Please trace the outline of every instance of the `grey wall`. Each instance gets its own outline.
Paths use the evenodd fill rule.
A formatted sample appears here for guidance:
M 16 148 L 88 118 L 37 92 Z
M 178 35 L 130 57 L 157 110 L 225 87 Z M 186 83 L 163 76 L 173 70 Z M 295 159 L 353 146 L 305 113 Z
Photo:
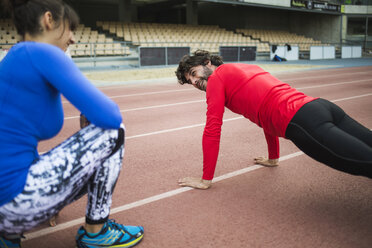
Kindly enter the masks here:
M 202 25 L 216 25 L 229 29 L 244 28 L 270 30 L 283 30 L 304 35 L 325 42 L 339 42 L 341 37 L 341 16 L 337 15 L 322 14 L 275 9 L 240 6 L 236 6 L 220 4 L 199 4 L 198 9 L 198 22 Z
M 302 34 L 308 37 L 312 37 L 323 42 L 340 42 L 341 36 L 341 16 L 333 15 L 317 14 L 302 12 L 294 12 L 291 14 L 290 31 L 298 34 Z
M 119 14 L 118 5 L 116 4 L 79 4 L 78 6 L 74 6 L 77 10 L 81 20 L 81 23 L 83 23 L 88 26 L 94 27 L 96 25 L 96 21 L 118 21 L 119 19 Z
M 286 11 L 273 9 L 252 7 L 237 5 L 236 6 L 224 4 L 199 4 L 198 9 L 198 18 L 199 24 L 206 25 L 218 25 L 222 27 L 230 29 L 239 28 L 265 29 L 284 30 L 288 30 L 289 17 L 286 13 Z

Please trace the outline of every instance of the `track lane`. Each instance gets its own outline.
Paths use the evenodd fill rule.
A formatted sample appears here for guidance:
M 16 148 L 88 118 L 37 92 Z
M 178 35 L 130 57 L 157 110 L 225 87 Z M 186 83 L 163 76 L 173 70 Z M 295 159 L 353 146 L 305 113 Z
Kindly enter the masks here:
M 262 181 L 257 184 L 262 185 L 267 174 L 277 170 L 264 169 L 216 183 L 213 188 L 220 190 L 217 199 L 204 192 L 194 190 L 171 198 L 137 208 L 114 214 L 114 217 L 132 224 L 147 224 L 147 235 L 140 247 L 183 247 L 188 244 L 192 247 L 214 247 L 218 245 L 226 246 L 228 240 L 216 235 L 213 243 L 208 243 L 213 237 L 207 238 L 203 235 L 195 233 L 192 227 L 196 225 L 205 231 L 212 230 L 213 225 L 205 224 L 212 216 L 218 220 L 213 224 L 221 224 L 230 227 L 230 223 L 225 223 L 226 219 L 217 215 L 214 202 L 234 203 L 238 206 L 234 215 L 229 214 L 230 218 L 239 222 L 235 214 L 245 218 L 244 205 L 241 200 L 246 202 L 243 194 L 238 200 L 227 196 L 237 193 L 234 186 L 240 178 L 249 178 L 247 182 L 251 182 L 253 175 Z M 125 189 L 125 194 L 115 191 L 113 208 L 164 192 L 171 189 L 178 189 L 174 180 L 185 175 L 200 175 L 201 165 L 201 142 L 202 126 L 191 129 L 140 138 L 127 139 L 126 152 L 123 171 L 118 182 L 117 189 Z M 267 149 L 262 132 L 258 127 L 243 119 L 224 123 L 221 144 L 221 150 L 216 175 L 221 175 L 252 165 L 252 157 L 260 154 Z M 166 108 L 161 111 L 147 110 L 123 114 L 127 129 L 134 134 L 163 128 L 177 124 L 182 124 L 188 121 L 195 123 L 203 123 L 205 116 L 205 103 L 197 103 L 194 108 L 176 106 L 173 112 L 167 113 L 170 108 Z M 284 162 L 285 166 L 289 163 L 294 165 L 284 173 L 299 173 L 296 168 L 301 167 L 304 159 L 309 166 L 304 168 L 311 174 L 301 185 L 296 185 L 303 188 L 305 193 L 310 190 L 302 185 L 315 180 L 310 178 L 320 170 L 326 173 L 318 179 L 329 180 L 325 175 L 331 174 L 332 183 L 338 184 L 332 177 L 346 177 L 349 184 L 357 180 L 360 189 L 370 185 L 368 181 L 332 170 L 323 165 L 318 166 L 314 169 L 309 169 L 315 162 L 305 156 L 301 156 Z M 369 107 L 372 103 L 370 96 L 336 102 L 349 113 L 368 127 L 372 127 L 371 111 Z M 309 89 L 305 90 L 332 100 L 355 96 L 370 92 L 370 84 L 365 83 L 355 85 L 351 84 L 339 90 L 334 90 L 334 86 L 330 86 L 333 90 L 324 90 L 328 88 Z M 232 233 L 228 228 L 227 232 L 242 243 L 234 244 L 260 244 L 264 247 L 277 239 L 278 248 L 286 235 L 279 232 L 276 239 L 264 237 L 260 228 L 250 241 L 245 234 L 238 231 Z M 59 220 L 63 223 L 83 216 L 85 201 L 81 200 L 62 210 Z M 47 240 L 53 237 L 67 235 L 65 240 L 54 247 L 72 247 L 76 226 L 44 237 Z M 281 139 L 281 154 L 290 154 L 299 151 L 289 142 Z M 203 216 L 197 211 L 187 214 L 180 214 L 201 206 L 208 206 L 210 215 Z M 253 191 L 253 196 L 248 199 L 249 204 L 255 201 L 265 205 L 274 203 L 264 201 L 258 192 Z M 277 233 L 264 223 L 265 217 L 260 215 L 253 223 Z M 284 214 L 291 220 L 282 225 L 301 237 L 299 232 L 290 228 L 293 219 L 289 213 Z M 41 238 L 36 238 L 24 243 L 26 248 L 41 242 L 46 242 Z M 320 232 L 313 230 L 319 236 L 332 245 L 332 231 L 329 238 Z M 78 130 L 77 125 L 66 122 L 66 131 Z M 304 230 L 313 224 L 309 220 L 305 223 L 295 224 Z M 257 228 L 250 223 L 242 222 L 245 232 L 250 228 Z M 306 210 L 307 198 L 301 201 L 298 209 Z M 371 225 L 363 224 L 360 233 L 367 233 Z M 363 210 L 360 215 L 353 215 L 353 226 L 358 226 L 355 221 L 363 215 Z M 168 220 L 165 227 L 157 225 L 156 220 L 161 224 L 163 218 Z M 363 245 L 363 238 L 357 239 L 358 234 L 353 233 L 353 238 Z M 349 199 L 350 195 L 346 194 L 344 198 L 340 199 L 340 204 Z M 257 206 L 248 216 L 256 215 L 259 210 Z M 370 206 L 371 199 L 367 197 L 363 204 Z M 191 243 L 188 237 L 196 235 L 195 243 Z M 173 238 L 169 240 L 163 233 L 171 233 Z M 305 239 L 305 246 L 312 240 L 302 237 L 301 242 Z M 268 192 L 275 189 L 264 183 Z M 177 121 L 172 125 L 169 121 L 170 117 Z M 148 122 L 157 118 L 162 119 L 158 122 L 152 121 Z M 315 192 L 313 197 L 317 198 L 317 194 L 323 192 Z M 142 112 L 142 118 L 137 119 L 140 112 Z M 280 226 L 280 222 L 274 222 L 275 226 Z M 52 143 L 45 142 L 45 148 Z M 301 213 L 297 211 L 295 216 L 299 217 Z M 349 201 L 353 210 L 353 201 Z M 188 218 L 195 215 L 195 220 Z M 157 229 L 163 230 L 159 235 Z M 199 219 L 205 220 L 201 224 Z M 251 147 L 254 139 L 255 145 Z M 281 187 L 282 184 L 274 184 Z M 297 240 L 288 239 L 293 242 Z M 209 201 L 204 201 L 206 197 Z M 283 211 L 282 207 L 278 208 Z

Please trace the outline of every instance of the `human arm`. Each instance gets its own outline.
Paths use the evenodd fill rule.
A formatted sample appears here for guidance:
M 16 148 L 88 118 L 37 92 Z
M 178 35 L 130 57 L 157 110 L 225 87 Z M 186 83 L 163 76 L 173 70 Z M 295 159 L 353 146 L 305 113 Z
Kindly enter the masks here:
M 213 179 L 218 157 L 220 145 L 221 129 L 223 122 L 223 116 L 225 108 L 225 92 L 223 83 L 215 74 L 215 77 L 210 77 L 207 88 L 207 103 L 206 124 L 204 129 L 202 141 L 203 159 L 203 173 L 202 180 L 211 180 Z
M 51 86 L 61 93 L 91 122 L 97 126 L 108 129 L 119 128 L 120 124 L 122 121 L 120 110 L 116 104 L 93 85 L 80 71 L 71 59 L 70 59 L 59 49 L 51 45 L 43 44 L 35 44 L 35 46 L 29 47 L 29 54 L 34 66 Z
M 271 167 L 273 166 L 277 166 L 279 161 L 279 138 L 276 136 L 272 135 L 265 131 L 264 131 L 266 142 L 267 142 L 269 158 L 263 157 L 258 157 L 254 158 L 254 162 L 257 164 L 261 164 L 262 165 Z
M 90 123 L 88 119 L 87 121 L 87 118 L 82 114 L 80 114 L 80 127 L 81 129 L 89 125 Z
M 207 114 L 206 124 L 204 129 L 202 141 L 203 159 L 203 174 L 202 178 L 187 177 L 179 180 L 179 185 L 192 187 L 200 189 L 206 189 L 211 187 L 212 181 L 214 174 L 218 156 L 219 150 L 220 140 L 222 121 L 224 110 L 225 94 L 222 82 L 213 78 L 209 78 L 208 82 L 207 91 Z

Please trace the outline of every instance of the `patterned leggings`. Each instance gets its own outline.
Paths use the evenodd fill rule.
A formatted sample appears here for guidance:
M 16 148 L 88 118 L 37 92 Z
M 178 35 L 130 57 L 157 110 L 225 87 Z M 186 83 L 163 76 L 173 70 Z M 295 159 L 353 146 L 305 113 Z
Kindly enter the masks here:
M 125 129 L 123 124 L 119 130 L 106 130 L 90 124 L 50 151 L 42 155 L 31 164 L 23 192 L 18 195 L 10 202 L 0 207 L 0 232 L 4 234 L 18 234 L 28 230 L 49 219 L 56 214 L 65 206 L 80 198 L 87 193 L 88 197 L 86 212 L 86 223 L 91 224 L 105 223 L 109 215 L 112 199 L 112 194 L 121 169 L 124 152 L 124 145 Z

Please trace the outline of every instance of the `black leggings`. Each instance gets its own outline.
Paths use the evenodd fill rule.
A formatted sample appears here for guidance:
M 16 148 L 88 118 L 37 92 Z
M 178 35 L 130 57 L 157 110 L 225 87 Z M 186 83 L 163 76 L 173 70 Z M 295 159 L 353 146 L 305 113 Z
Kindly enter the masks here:
M 355 175 L 360 175 L 372 178 L 372 131 L 362 125 L 350 117 L 338 106 L 324 99 L 318 99 L 304 105 L 295 115 L 289 124 L 286 130 L 286 137 L 290 140 L 300 149 L 306 154 L 316 160 L 338 170 Z

